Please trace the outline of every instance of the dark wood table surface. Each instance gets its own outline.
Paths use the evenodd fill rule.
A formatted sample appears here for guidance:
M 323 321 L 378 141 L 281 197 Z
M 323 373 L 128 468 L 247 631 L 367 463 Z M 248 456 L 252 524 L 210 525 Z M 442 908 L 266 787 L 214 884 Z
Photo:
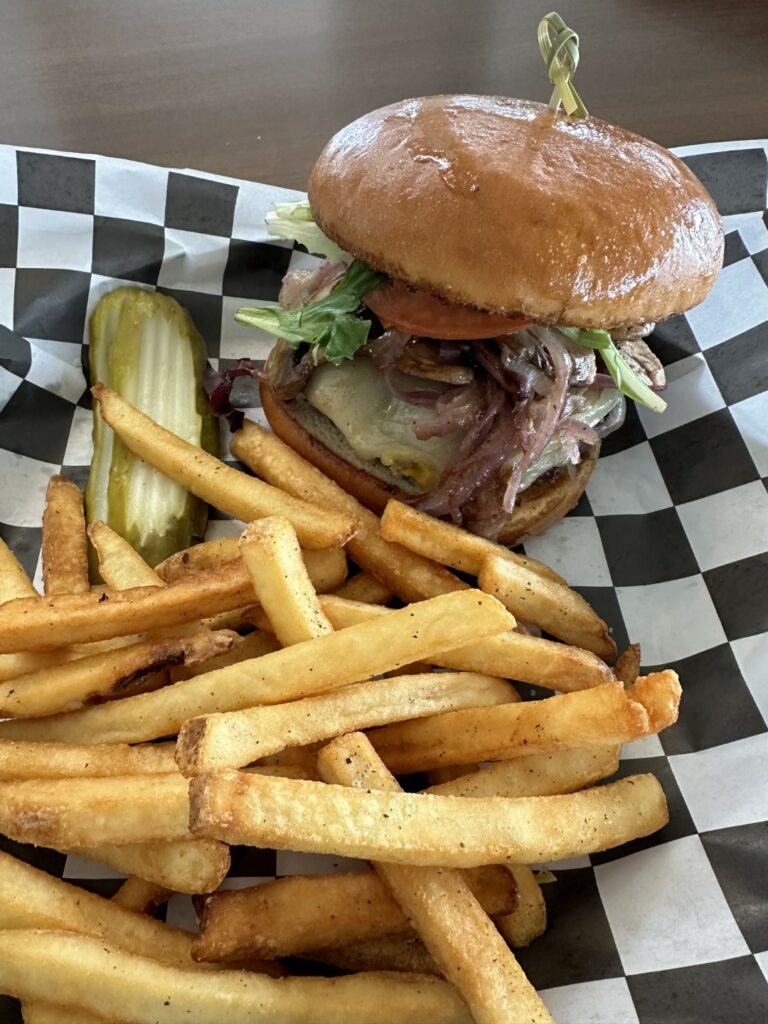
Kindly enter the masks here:
M 444 92 L 496 93 L 547 100 L 550 89 L 536 43 L 536 25 L 549 0 L 85 0 L 0 0 L 0 142 L 109 154 L 303 188 L 314 159 L 331 133 L 363 112 L 407 96 Z M 581 35 L 581 64 L 575 81 L 590 111 L 669 145 L 768 135 L 768 0 L 560 0 L 559 11 Z

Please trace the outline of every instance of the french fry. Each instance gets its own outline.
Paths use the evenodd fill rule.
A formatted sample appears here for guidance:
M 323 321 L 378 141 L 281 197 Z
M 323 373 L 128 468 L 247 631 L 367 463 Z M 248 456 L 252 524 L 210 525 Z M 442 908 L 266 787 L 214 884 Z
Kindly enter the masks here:
M 426 773 L 427 780 L 429 789 L 447 782 L 453 781 L 468 774 L 475 772 L 479 769 L 479 765 L 455 765 L 443 766 L 432 770 Z
M 17 677 L 56 665 L 66 660 L 74 660 L 75 655 L 67 648 L 47 651 L 39 651 L 8 654 L 0 654 L 0 683 Z
M 450 780 L 431 785 L 426 791 L 430 794 L 475 797 L 496 796 L 513 798 L 531 796 L 541 796 L 575 792 L 615 773 L 619 763 L 619 747 L 596 747 L 557 751 L 550 753 L 524 755 L 510 761 L 502 761 Z
M 511 1011 L 517 1020 L 540 1024 L 555 1024 L 515 958 L 468 885 L 462 873 L 445 869 L 376 862 L 372 865 L 413 925 L 445 977 L 454 985 L 466 1002 L 477 1024 L 508 1024 Z M 318 761 L 321 776 L 328 783 L 366 789 L 370 787 L 383 794 L 402 795 L 398 781 L 388 771 L 365 736 L 359 733 L 343 737 L 327 748 Z
M 527 570 L 561 585 L 567 585 L 565 580 L 549 567 L 530 557 L 518 554 L 503 546 L 471 533 L 457 526 L 438 520 L 427 514 L 393 499 L 389 501 L 381 519 L 380 533 L 384 539 L 401 545 L 426 558 L 477 577 L 486 558 L 493 556 L 501 557 Z
M 26 573 L 4 540 L 0 539 L 0 604 L 20 598 L 37 598 L 38 594 Z
M 332 690 L 437 654 L 447 645 L 459 644 L 509 629 L 514 620 L 498 602 L 475 590 L 445 595 L 392 612 L 385 620 L 368 622 L 187 680 L 151 693 L 62 715 L 31 721 L 11 721 L 0 723 L 0 738 L 81 742 L 86 735 L 90 742 L 136 742 L 175 734 L 186 720 L 195 716 L 293 700 Z M 159 598 L 186 584 L 178 583 L 152 593 Z M 233 728 L 248 719 L 231 719 Z
M 617 647 L 609 634 L 607 625 L 580 595 L 566 586 L 546 579 L 504 558 L 491 556 L 482 564 L 478 577 L 479 586 L 482 590 L 495 596 L 521 620 L 534 623 L 545 631 L 565 642 L 593 652 L 605 660 L 614 659 Z
M 514 912 L 496 918 L 497 927 L 512 948 L 523 948 L 545 932 L 547 921 L 546 905 L 541 888 L 533 872 L 525 865 L 510 865 L 509 869 L 514 876 L 518 894 L 518 903 Z
M 150 775 L 144 774 L 88 778 L 42 779 L 0 782 L 0 833 L 18 841 L 66 850 L 70 848 L 172 841 L 189 838 L 187 783 L 180 775 Z
M 677 722 L 682 692 L 677 674 L 672 670 L 664 670 L 637 678 L 627 692 L 630 699 L 639 702 L 647 711 L 651 732 L 657 733 Z
M 112 902 L 122 907 L 141 913 L 145 913 L 167 900 L 170 893 L 158 886 L 139 878 L 128 877 L 112 898 Z M 26 1001 L 21 1008 L 25 1024 L 100 1024 L 105 1018 L 78 1010 L 74 1012 L 70 1009 L 51 1003 Z
M 239 546 L 243 563 L 251 578 L 257 599 L 266 614 L 281 645 L 286 646 L 331 633 L 333 628 L 323 612 L 303 562 L 296 532 L 288 520 L 272 517 L 267 517 L 248 525 L 241 536 Z
M 254 632 L 242 637 L 233 637 L 230 648 L 222 654 L 217 655 L 212 658 L 191 663 L 187 662 L 172 669 L 171 674 L 171 680 L 175 682 L 238 664 L 274 651 L 280 647 L 272 633 L 264 632 Z M 221 633 L 217 632 L 210 635 L 217 636 Z
M 0 740 L 0 780 L 103 778 L 112 776 L 177 774 L 172 743 L 131 746 L 120 744 L 81 745 Z
M 241 607 L 253 601 L 253 586 L 241 566 L 225 567 L 199 576 L 193 581 L 183 581 L 164 587 L 151 586 L 106 594 L 58 595 L 50 598 L 22 599 L 0 605 L 0 651 L 10 652 L 56 648 L 69 643 L 85 643 L 173 627 L 207 616 Z
M 186 721 L 179 734 L 176 753 L 177 764 L 184 774 L 191 775 L 226 767 L 240 767 L 291 746 L 302 746 L 358 729 L 432 715 L 449 708 L 484 706 L 520 699 L 511 685 L 500 679 L 463 673 L 426 673 L 418 675 L 404 675 L 347 686 L 339 690 L 292 702 L 255 708 L 248 711 L 248 727 L 233 732 L 227 715 Z
M 206 899 L 201 917 L 201 930 L 193 945 L 193 956 L 200 961 L 230 961 L 252 956 L 270 959 L 301 954 L 319 946 L 340 946 L 368 940 L 391 934 L 413 935 L 409 921 L 375 871 L 309 876 L 295 875 L 247 888 L 216 893 Z M 490 915 L 511 913 L 518 903 L 513 875 L 505 868 L 492 866 L 464 872 L 466 883 Z
M 514 631 L 472 642 L 458 649 L 441 654 L 434 662 L 444 668 L 497 675 L 516 680 L 567 692 L 616 681 L 612 671 L 602 660 L 589 651 Z M 389 614 L 390 609 L 349 601 L 334 595 L 323 595 L 321 605 L 335 629 L 343 629 L 353 624 Z
M 99 556 L 100 573 L 109 586 L 117 590 L 145 586 L 165 586 L 166 582 L 128 543 L 103 523 L 93 523 L 88 531 Z M 329 589 L 346 576 L 346 558 L 342 549 L 337 548 L 330 551 L 303 552 L 304 562 L 298 559 L 300 568 L 305 574 L 311 570 L 312 585 L 321 589 Z M 245 608 L 219 614 L 204 620 L 202 624 L 210 630 L 235 629 L 252 624 L 257 607 L 250 605 Z M 220 560 L 208 558 L 198 560 L 201 570 L 207 568 L 213 572 L 227 566 L 229 573 L 246 578 L 249 574 L 239 557 Z M 178 581 L 195 582 L 198 578 L 190 571 L 176 573 L 174 578 Z M 213 541 L 218 554 L 225 549 L 218 546 L 221 542 Z M 234 542 L 236 556 L 238 551 L 238 541 L 234 538 L 226 538 Z M 197 547 L 207 547 L 203 543 Z
M 270 766 L 283 768 L 289 766 L 301 766 L 316 774 L 316 754 L 321 744 L 312 744 L 300 747 L 288 747 L 276 754 L 263 757 L 257 762 L 258 766 Z M 278 771 L 273 774 L 280 774 Z
M 156 572 L 164 582 L 170 583 L 193 572 L 213 569 L 239 558 L 239 538 L 235 536 L 228 536 L 202 542 L 175 553 L 154 567 Z
M 627 691 L 619 684 L 615 683 L 543 700 L 500 706 L 490 714 L 484 709 L 465 709 L 418 722 L 400 723 L 372 731 L 369 738 L 390 770 L 396 773 L 426 770 L 445 764 L 464 764 L 472 761 L 503 760 L 528 754 L 593 746 L 615 746 L 657 732 L 676 721 L 681 692 L 676 673 L 669 670 L 646 677 L 651 682 Z M 654 718 L 648 711 L 651 704 L 659 710 Z
M 629 840 L 655 831 L 667 824 L 668 816 L 663 790 L 652 775 L 637 776 L 573 794 L 518 799 L 435 796 L 422 794 L 366 792 L 312 782 L 246 774 L 228 769 L 193 778 L 190 784 L 190 826 L 192 833 L 233 843 L 428 866 L 469 867 L 492 863 L 527 863 L 555 860 L 611 848 Z M 336 740 L 319 752 L 318 765 L 324 759 Z
M 81 847 L 65 852 L 75 852 L 93 861 L 107 865 L 119 871 L 136 876 L 160 888 L 176 892 L 195 894 L 211 892 L 221 884 L 230 867 L 229 847 L 213 840 L 188 838 L 176 841 L 157 843 L 140 843 L 121 846 L 107 845 Z
M 218 657 L 225 657 L 234 642 L 234 635 L 219 631 L 172 639 L 150 639 L 113 650 L 61 663 L 0 683 L 0 716 L 20 718 L 45 716 L 76 709 L 97 700 L 128 696 L 143 691 L 161 669 L 181 665 L 190 673 Z
M 165 903 L 171 894 L 168 890 L 156 884 L 135 876 L 129 876 L 112 897 L 112 902 L 126 909 L 139 913 L 147 913 L 155 907 Z
M 117 591 L 138 587 L 164 586 L 164 582 L 131 545 L 105 523 L 97 521 L 89 524 L 87 534 L 98 555 L 100 574 L 107 586 Z
M 327 964 L 349 972 L 372 971 L 391 971 L 409 973 L 443 975 L 420 939 L 414 935 L 386 935 L 381 937 L 341 946 L 318 948 L 301 953 L 301 959 Z
M 641 650 L 639 644 L 630 644 L 617 660 L 615 666 L 615 674 L 617 679 L 627 687 L 632 686 L 639 676 L 641 669 Z
M 67 932 L 19 931 L 0 933 L 0 991 L 23 1000 L 50 1000 L 52 991 L 61 1005 L 133 1024 L 189 1024 L 336 1024 L 469 1024 L 473 1024 L 465 1005 L 447 982 L 433 977 L 372 973 L 330 979 L 305 977 L 273 979 L 263 974 L 242 971 L 198 972 L 165 965 L 90 937 Z
M 156 567 L 156 572 L 168 584 L 193 572 L 216 568 L 226 563 L 240 558 L 238 537 L 226 537 L 201 543 L 171 556 Z M 345 550 L 342 546 L 319 550 L 302 550 L 302 560 L 317 592 L 327 592 L 342 585 L 347 575 L 347 563 Z
M 287 763 L 285 764 L 267 764 L 248 767 L 245 771 L 249 773 L 288 778 L 309 780 L 316 781 L 319 777 L 314 766 L 306 765 L 295 763 L 293 764 Z
M 377 938 L 341 946 L 332 946 L 307 951 L 300 954 L 302 959 L 328 964 L 352 972 L 378 970 L 443 975 L 420 939 L 403 935 L 387 935 Z M 535 926 L 531 927 L 532 918 L 521 927 L 517 923 L 518 913 L 495 918 L 496 925 L 512 948 L 522 948 L 544 932 L 545 914 L 540 915 Z M 544 904 L 540 889 L 534 880 L 533 884 L 538 894 L 542 909 Z
M 379 519 L 322 473 L 303 459 L 276 436 L 247 419 L 242 429 L 235 434 L 230 445 L 231 452 L 259 476 L 297 498 L 312 502 L 325 509 L 344 513 L 358 523 L 357 533 L 348 540 L 347 549 L 352 559 L 406 601 L 417 601 L 443 593 L 465 588 L 466 584 L 442 567 L 382 538 L 379 531 Z
M 330 508 L 318 508 L 238 471 L 160 426 L 142 413 L 115 392 L 101 384 L 96 384 L 91 392 L 99 403 L 102 417 L 135 455 L 197 496 L 237 519 L 248 521 L 266 516 L 281 516 L 293 523 L 303 547 L 319 549 L 343 545 L 354 533 L 356 526 L 354 518 Z
M 332 591 L 336 596 L 349 600 L 376 605 L 382 605 L 388 603 L 394 595 L 393 591 L 368 572 L 360 572 Z
M 388 970 L 442 974 L 419 938 L 403 934 L 390 934 L 371 939 L 306 951 L 299 954 L 302 958 L 322 962 L 347 970 Z M 494 917 L 495 924 L 512 948 L 524 948 L 544 932 L 546 927 L 546 905 L 539 885 L 532 871 L 523 865 L 510 865 L 506 868 L 514 877 L 517 890 L 517 906 L 508 914 Z
M 0 851 L 0 929 L 54 928 L 97 937 L 128 951 L 150 956 L 159 962 L 191 968 L 194 964 L 191 953 L 193 936 L 189 933 L 123 908 L 111 901 L 51 876 L 5 853 Z
M 53 475 L 48 484 L 42 527 L 42 554 L 44 591 L 46 595 L 70 593 L 87 593 L 89 588 L 87 541 L 85 531 L 85 518 L 82 493 L 75 484 L 58 475 Z

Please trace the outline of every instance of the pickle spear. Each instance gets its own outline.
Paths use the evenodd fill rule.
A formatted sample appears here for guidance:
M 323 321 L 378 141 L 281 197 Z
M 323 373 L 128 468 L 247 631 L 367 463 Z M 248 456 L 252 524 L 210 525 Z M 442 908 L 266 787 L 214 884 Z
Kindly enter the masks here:
M 104 382 L 161 425 L 211 453 L 218 453 L 218 430 L 202 388 L 202 378 L 207 359 L 206 346 L 187 311 L 170 297 L 134 287 L 121 287 L 102 296 L 89 322 L 91 383 Z M 153 566 L 203 536 L 207 520 L 208 506 L 177 484 L 136 458 L 101 418 L 97 402 L 93 411 L 94 454 L 85 496 L 88 522 L 104 521 L 131 544 Z

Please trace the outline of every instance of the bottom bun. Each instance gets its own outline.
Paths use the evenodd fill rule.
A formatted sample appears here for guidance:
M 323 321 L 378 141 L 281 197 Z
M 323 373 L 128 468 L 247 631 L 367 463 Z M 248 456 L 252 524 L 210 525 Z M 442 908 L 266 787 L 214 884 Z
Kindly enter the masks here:
M 411 500 L 416 493 L 405 479 L 397 477 L 383 466 L 377 466 L 375 474 L 369 470 L 364 462 L 352 454 L 340 432 L 306 403 L 281 401 L 267 382 L 261 382 L 260 391 L 263 410 L 274 433 L 294 450 L 373 512 L 380 516 L 390 499 Z M 577 504 L 595 467 L 599 453 L 599 445 L 572 470 L 564 468 L 533 484 L 519 495 L 516 506 L 500 530 L 498 542 L 511 546 L 546 530 Z M 346 458 L 333 448 L 346 449 Z M 355 458 L 359 465 L 352 464 L 347 458 Z M 307 427 L 307 421 L 311 421 L 312 433 Z

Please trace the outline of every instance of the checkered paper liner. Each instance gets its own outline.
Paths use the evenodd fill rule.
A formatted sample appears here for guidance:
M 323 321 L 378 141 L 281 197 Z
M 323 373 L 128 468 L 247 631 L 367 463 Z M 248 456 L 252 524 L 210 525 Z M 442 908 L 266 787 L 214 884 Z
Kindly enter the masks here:
M 525 549 L 563 574 L 610 623 L 620 649 L 629 638 L 642 644 L 644 669 L 672 666 L 685 687 L 680 723 L 663 734 L 625 747 L 620 774 L 653 771 L 667 791 L 672 820 L 660 833 L 617 850 L 555 865 L 557 882 L 544 886 L 550 921 L 547 933 L 518 956 L 560 1024 L 685 1024 L 703 1021 L 751 1024 L 768 1018 L 768 285 L 767 143 L 754 141 L 688 147 L 678 152 L 710 190 L 726 220 L 725 267 L 710 297 L 693 311 L 660 325 L 651 341 L 668 369 L 668 410 L 661 416 L 631 406 L 623 429 L 608 439 L 586 494 L 572 514 Z M 58 471 L 84 486 L 91 452 L 91 404 L 85 374 L 88 316 L 102 294 L 128 281 L 170 294 L 190 310 L 208 345 L 212 364 L 227 368 L 243 355 L 263 361 L 273 339 L 233 322 L 239 305 L 276 301 L 285 270 L 314 260 L 296 247 L 267 237 L 263 217 L 274 202 L 299 195 L 276 187 L 112 159 L 0 147 L 0 533 L 39 582 L 41 521 L 47 478 Z M 230 887 L 293 873 L 334 871 L 337 859 L 235 847 Z M 115 873 L 82 859 L 0 841 L 0 846 L 46 870 L 108 895 L 119 885 Z M 194 928 L 190 900 L 173 897 L 167 911 L 169 922 Z M 220 516 L 209 523 L 212 537 L 236 532 L 238 525 Z M 20 1021 L 15 1001 L 0 1001 L 0 1024 Z

